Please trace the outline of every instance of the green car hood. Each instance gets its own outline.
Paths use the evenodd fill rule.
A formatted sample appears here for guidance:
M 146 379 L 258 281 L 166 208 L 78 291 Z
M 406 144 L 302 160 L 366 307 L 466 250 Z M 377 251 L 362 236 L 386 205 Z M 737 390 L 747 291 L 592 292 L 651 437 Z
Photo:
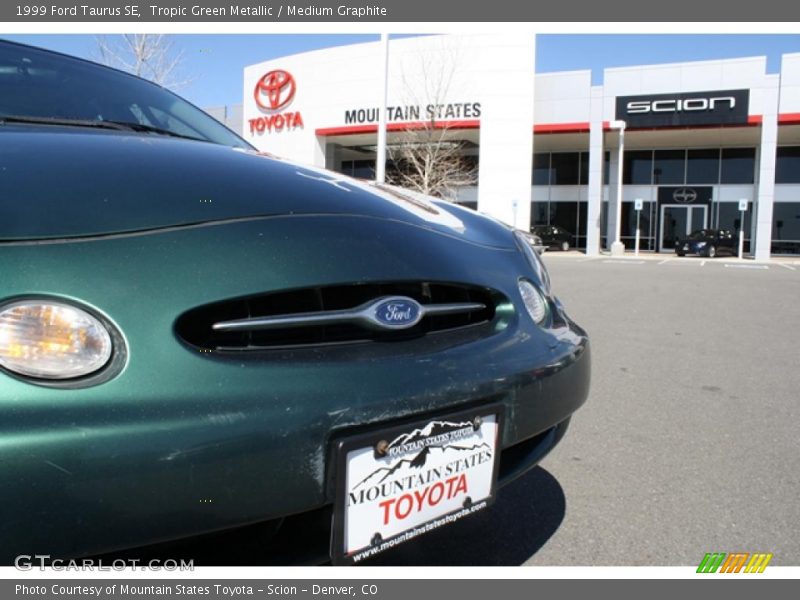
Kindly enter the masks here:
M 368 183 L 330 172 L 220 145 L 146 134 L 47 126 L 4 126 L 0 126 L 0 241 L 27 241 L 110 235 L 245 219 L 315 215 L 349 215 L 405 222 L 463 238 L 485 246 L 513 248 L 513 240 L 508 229 L 467 209 L 444 203 L 427 201 L 419 196 L 381 190 Z

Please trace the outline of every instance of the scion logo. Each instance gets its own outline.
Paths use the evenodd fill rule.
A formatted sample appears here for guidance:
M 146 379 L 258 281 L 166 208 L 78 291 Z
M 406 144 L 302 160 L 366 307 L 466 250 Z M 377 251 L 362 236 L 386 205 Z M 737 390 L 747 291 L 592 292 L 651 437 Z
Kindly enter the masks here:
M 292 75 L 288 72 L 284 70 L 272 70 L 267 73 L 257 82 L 254 92 L 254 97 L 258 106 L 266 110 L 278 110 L 289 104 L 294 97 L 296 89 L 296 84 Z
M 749 102 L 749 89 L 725 90 L 631 96 L 616 97 L 616 118 L 624 120 L 629 128 L 644 127 L 743 124 L 748 124 Z
M 717 107 L 727 107 L 729 111 L 734 109 L 736 105 L 736 99 L 732 96 L 726 96 L 722 97 L 701 97 L 682 99 L 678 98 L 650 101 L 648 100 L 627 102 L 627 114 L 647 113 L 651 112 L 656 113 L 660 112 L 664 113 L 688 111 L 699 111 L 716 110 Z
M 697 198 L 698 194 L 694 189 L 690 188 L 679 188 L 674 191 L 672 196 L 675 201 L 681 203 L 693 203 Z
M 273 113 L 266 116 L 260 116 L 248 120 L 251 135 L 261 135 L 269 133 L 293 130 L 304 126 L 302 116 L 299 111 L 276 112 L 286 107 L 293 101 L 297 87 L 294 77 L 288 71 L 278 69 L 267 72 L 257 82 L 254 89 L 254 100 L 260 110 Z

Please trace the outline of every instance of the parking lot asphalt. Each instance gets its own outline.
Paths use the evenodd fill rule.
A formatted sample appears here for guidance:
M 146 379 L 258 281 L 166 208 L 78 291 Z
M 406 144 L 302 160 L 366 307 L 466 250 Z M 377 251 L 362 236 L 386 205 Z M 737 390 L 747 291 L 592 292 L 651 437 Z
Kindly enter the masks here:
M 800 263 L 789 261 L 759 265 L 750 261 L 649 256 L 639 259 L 589 258 L 577 253 L 545 253 L 554 288 L 572 317 L 588 331 L 592 342 L 592 381 L 589 400 L 576 414 L 564 440 L 537 468 L 500 490 L 495 504 L 473 516 L 405 543 L 363 563 L 371 565 L 697 565 L 707 552 L 773 552 L 772 565 L 800 565 L 800 307 Z M 271 539 L 252 527 L 144 552 L 134 550 L 127 555 L 195 558 L 197 564 L 253 565 L 291 563 L 298 554 L 311 563 L 325 549 L 326 539 L 316 551 L 309 547 L 310 537 Z
M 800 565 L 800 450 L 798 419 L 800 408 L 800 270 L 788 262 L 763 265 L 724 259 L 672 258 L 627 264 L 605 258 L 591 259 L 545 255 L 555 290 L 573 317 L 589 331 L 593 346 L 593 378 L 589 401 L 577 415 L 565 440 L 542 465 L 561 484 L 566 500 L 565 518 L 556 532 L 526 563 L 540 565 L 697 565 L 707 551 L 773 552 L 773 565 Z
M 564 440 L 536 470 L 500 491 L 497 503 L 484 514 L 395 550 L 380 560 L 380 564 L 672 565 L 698 565 L 706 552 L 773 552 L 773 565 L 800 565 L 800 426 L 800 268 L 792 261 L 764 265 L 720 258 L 712 260 L 653 256 L 639 259 L 545 253 L 554 288 L 572 317 L 589 331 L 593 347 L 593 373 L 589 401 L 578 411 Z

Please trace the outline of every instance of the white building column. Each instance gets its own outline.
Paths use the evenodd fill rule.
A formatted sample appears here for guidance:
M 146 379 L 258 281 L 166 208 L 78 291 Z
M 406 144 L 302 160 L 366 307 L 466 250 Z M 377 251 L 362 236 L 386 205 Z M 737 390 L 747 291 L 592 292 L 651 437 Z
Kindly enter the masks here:
M 589 162 L 589 172 L 587 208 L 586 255 L 591 256 L 599 256 L 601 236 L 600 224 L 602 211 L 603 191 L 604 134 L 603 127 L 603 86 L 593 86 L 591 90 L 590 107 Z
M 609 197 L 606 224 L 606 249 L 610 250 L 616 236 L 616 221 L 617 217 L 616 210 L 616 202 L 617 186 L 622 184 L 617 181 L 618 177 L 618 145 L 615 145 L 610 152 L 609 187 Z
M 497 54 L 503 56 L 503 64 L 480 74 L 482 91 L 479 160 L 478 210 L 525 231 L 530 229 L 531 193 L 533 149 L 533 123 L 535 55 L 535 35 L 531 33 L 496 36 Z
M 762 90 L 762 119 L 758 175 L 757 203 L 754 207 L 756 214 L 755 251 L 754 255 L 756 260 L 767 260 L 770 256 L 772 237 L 773 215 L 773 208 L 775 196 L 775 171 L 778 128 L 779 96 L 780 75 L 767 75 L 764 79 L 764 86 Z

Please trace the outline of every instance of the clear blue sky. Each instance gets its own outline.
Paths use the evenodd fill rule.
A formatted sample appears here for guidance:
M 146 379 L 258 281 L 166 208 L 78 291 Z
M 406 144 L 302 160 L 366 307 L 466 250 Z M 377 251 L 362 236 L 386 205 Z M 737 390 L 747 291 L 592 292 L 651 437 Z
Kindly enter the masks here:
M 537 38 L 536 68 L 539 73 L 570 70 L 592 69 L 594 85 L 602 83 L 602 69 L 611 67 L 764 55 L 768 56 L 768 71 L 772 73 L 779 71 L 781 53 L 800 52 L 800 35 L 678 35 L 674 34 L 638 35 L 582 34 L 578 35 L 540 34 Z M 192 83 L 178 92 L 201 107 L 241 103 L 242 70 L 245 65 L 300 52 L 354 43 L 376 41 L 379 35 L 262 35 L 248 34 L 226 35 L 176 35 L 171 36 L 175 47 L 184 53 L 183 75 L 192 78 Z M 94 35 L 7 35 L 0 32 L 0 37 L 47 48 L 89 59 L 96 58 L 96 41 Z

